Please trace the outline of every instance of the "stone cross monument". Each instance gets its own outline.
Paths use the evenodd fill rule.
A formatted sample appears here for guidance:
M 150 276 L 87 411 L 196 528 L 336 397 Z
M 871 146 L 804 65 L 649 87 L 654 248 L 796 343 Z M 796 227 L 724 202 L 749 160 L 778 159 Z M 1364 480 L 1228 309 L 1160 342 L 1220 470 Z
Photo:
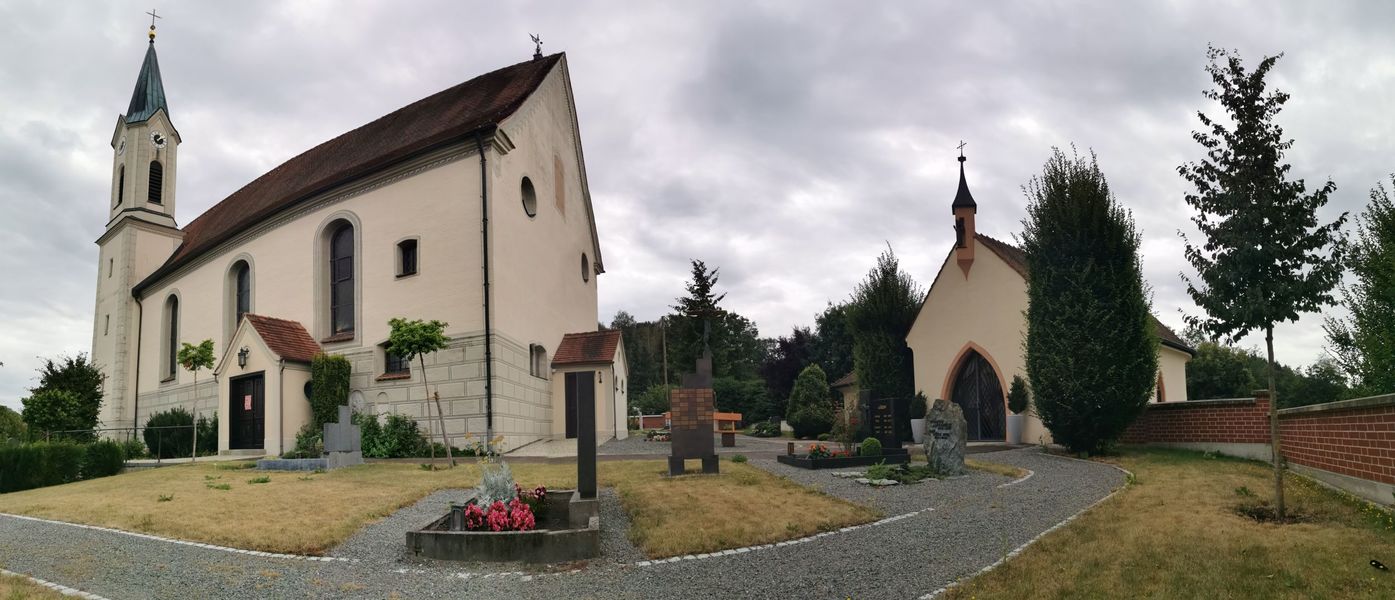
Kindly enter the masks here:
M 349 405 L 338 406 L 338 422 L 325 423 L 323 427 L 323 441 L 326 458 L 325 469 L 330 470 L 364 463 L 361 448 L 361 429 L 351 421 L 351 411 Z

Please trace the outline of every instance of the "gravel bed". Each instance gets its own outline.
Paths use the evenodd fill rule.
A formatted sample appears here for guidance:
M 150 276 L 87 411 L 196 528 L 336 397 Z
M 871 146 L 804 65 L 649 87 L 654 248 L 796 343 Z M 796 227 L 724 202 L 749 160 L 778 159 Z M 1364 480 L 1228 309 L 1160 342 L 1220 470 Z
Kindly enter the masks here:
M 671 443 L 645 441 L 643 435 L 632 433 L 628 438 L 621 440 L 609 440 L 598 447 L 597 455 L 623 455 L 627 456 L 640 455 L 658 455 L 667 456 L 671 454 Z M 734 447 L 722 447 L 720 435 L 714 435 L 714 449 L 719 454 L 766 452 L 784 452 L 787 440 L 780 438 L 757 438 L 737 433 Z
M 774 598 L 919 597 L 991 564 L 1033 537 L 1102 498 L 1123 483 L 1124 475 L 1112 467 L 1044 455 L 1034 449 L 979 454 L 974 458 L 1019 466 L 1034 471 L 1037 475 L 1012 487 L 998 487 L 1010 478 L 978 472 L 960 479 L 876 489 L 834 478 L 825 471 L 806 471 L 755 458 L 751 463 L 798 482 L 812 484 L 833 495 L 871 504 L 890 515 L 932 508 L 908 518 L 815 538 L 803 543 L 698 559 L 636 567 L 639 554 L 625 539 L 624 515 L 612 490 L 602 494 L 604 559 L 585 565 L 570 565 L 537 572 L 514 565 L 488 565 L 488 571 L 412 563 L 403 558 L 405 528 L 439 514 L 450 492 L 429 497 L 365 529 L 333 553 L 361 562 L 318 562 L 250 556 L 111 533 L 0 517 L 0 566 L 111 598 L 183 597 L 218 598 L 275 597 L 324 597 L 383 598 L 395 593 L 405 597 L 559 598 L 566 597 L 642 598 Z

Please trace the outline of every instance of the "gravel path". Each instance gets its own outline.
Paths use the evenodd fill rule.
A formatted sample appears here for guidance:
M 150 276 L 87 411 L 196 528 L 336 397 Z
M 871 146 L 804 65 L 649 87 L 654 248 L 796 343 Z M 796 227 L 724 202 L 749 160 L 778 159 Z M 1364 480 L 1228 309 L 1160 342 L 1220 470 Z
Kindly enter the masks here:
M 622 440 L 612 439 L 597 447 L 598 456 L 627 456 L 644 455 L 667 456 L 671 454 L 671 442 L 646 442 L 642 434 L 633 434 Z M 760 438 L 739 434 L 735 438 L 735 447 L 721 447 L 721 435 L 714 435 L 714 449 L 719 454 L 770 452 L 784 453 L 788 440 L 783 438 Z
M 1082 510 L 1123 484 L 1124 474 L 1109 466 L 1044 455 L 1034 448 L 975 455 L 977 459 L 1020 466 L 1036 473 L 1031 478 L 1003 488 L 1010 478 L 978 472 L 959 479 L 875 490 L 834 478 L 825 471 L 804 471 L 759 458 L 751 464 L 835 495 L 876 506 L 893 519 L 786 545 L 651 564 L 644 561 L 624 537 L 628 526 L 613 490 L 602 492 L 603 547 L 608 556 L 590 563 L 536 570 L 517 565 L 447 564 L 405 558 L 403 531 L 437 515 L 453 492 L 439 492 L 360 532 L 332 553 L 341 560 L 325 562 L 248 555 L 109 532 L 0 516 L 0 566 L 111 598 L 386 597 L 558 598 L 567 597 L 646 598 L 790 597 L 819 598 L 869 597 L 916 598 L 978 571 L 1052 526 Z

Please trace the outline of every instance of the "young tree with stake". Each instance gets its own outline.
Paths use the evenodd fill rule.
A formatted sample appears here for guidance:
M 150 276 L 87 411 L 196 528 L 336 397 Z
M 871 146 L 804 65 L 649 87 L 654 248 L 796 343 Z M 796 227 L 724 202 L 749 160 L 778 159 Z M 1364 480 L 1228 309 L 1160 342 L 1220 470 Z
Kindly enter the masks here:
M 1341 277 L 1343 243 L 1339 229 L 1346 219 L 1345 212 L 1332 222 L 1320 225 L 1317 214 L 1336 186 L 1330 180 L 1309 194 L 1302 179 L 1288 180 L 1290 165 L 1281 162 L 1293 143 L 1273 120 L 1290 96 L 1284 92 L 1267 90 L 1265 78 L 1281 55 L 1264 57 L 1252 71 L 1247 71 L 1237 53 L 1208 46 L 1208 73 L 1217 88 L 1203 92 L 1206 98 L 1220 102 L 1233 124 L 1230 128 L 1198 111 L 1204 131 L 1193 132 L 1192 138 L 1207 151 L 1201 162 L 1184 164 L 1177 171 L 1197 188 L 1184 199 L 1197 212 L 1191 219 L 1205 239 L 1196 246 L 1183 234 L 1185 253 L 1199 280 L 1183 275 L 1188 291 L 1207 316 L 1187 316 L 1188 323 L 1208 334 L 1233 343 L 1253 331 L 1263 331 L 1267 350 L 1271 448 L 1275 477 L 1275 498 L 1278 519 L 1284 520 L 1283 466 L 1278 429 L 1273 332 L 1276 323 L 1296 321 L 1302 313 L 1314 312 L 1333 303 L 1332 291 Z
M 194 405 L 191 438 L 193 442 L 191 453 L 191 462 L 196 461 L 197 451 L 197 405 L 198 399 L 197 374 L 200 369 L 212 369 L 214 364 L 214 348 L 212 339 L 206 339 L 197 345 L 183 343 L 176 356 L 177 362 L 185 369 L 193 372 L 194 382 L 193 403 Z
M 433 398 L 449 465 L 454 466 L 453 454 L 446 431 L 444 418 L 438 394 L 432 395 L 427 380 L 424 359 L 424 355 L 444 349 L 449 341 L 443 333 L 447 323 L 436 320 L 425 322 L 421 320 L 408 320 L 400 318 L 394 318 L 389 321 L 391 329 L 388 341 L 388 350 L 409 362 L 414 358 L 418 360 L 422 371 L 422 378 L 427 397 Z

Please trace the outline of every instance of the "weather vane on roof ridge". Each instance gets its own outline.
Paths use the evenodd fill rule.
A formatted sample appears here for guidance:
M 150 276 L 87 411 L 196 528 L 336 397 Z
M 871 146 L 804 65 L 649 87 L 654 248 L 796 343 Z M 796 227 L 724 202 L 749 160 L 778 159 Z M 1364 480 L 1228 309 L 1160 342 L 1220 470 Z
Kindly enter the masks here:
M 152 7 L 152 11 L 147 12 L 146 14 L 152 17 L 151 23 L 149 31 L 149 37 L 152 44 L 156 36 L 156 29 L 155 20 L 162 17 L 156 14 L 157 10 Z
M 535 52 L 533 56 L 534 60 L 542 58 L 541 48 L 542 42 L 539 34 L 529 34 L 531 39 L 535 44 Z

